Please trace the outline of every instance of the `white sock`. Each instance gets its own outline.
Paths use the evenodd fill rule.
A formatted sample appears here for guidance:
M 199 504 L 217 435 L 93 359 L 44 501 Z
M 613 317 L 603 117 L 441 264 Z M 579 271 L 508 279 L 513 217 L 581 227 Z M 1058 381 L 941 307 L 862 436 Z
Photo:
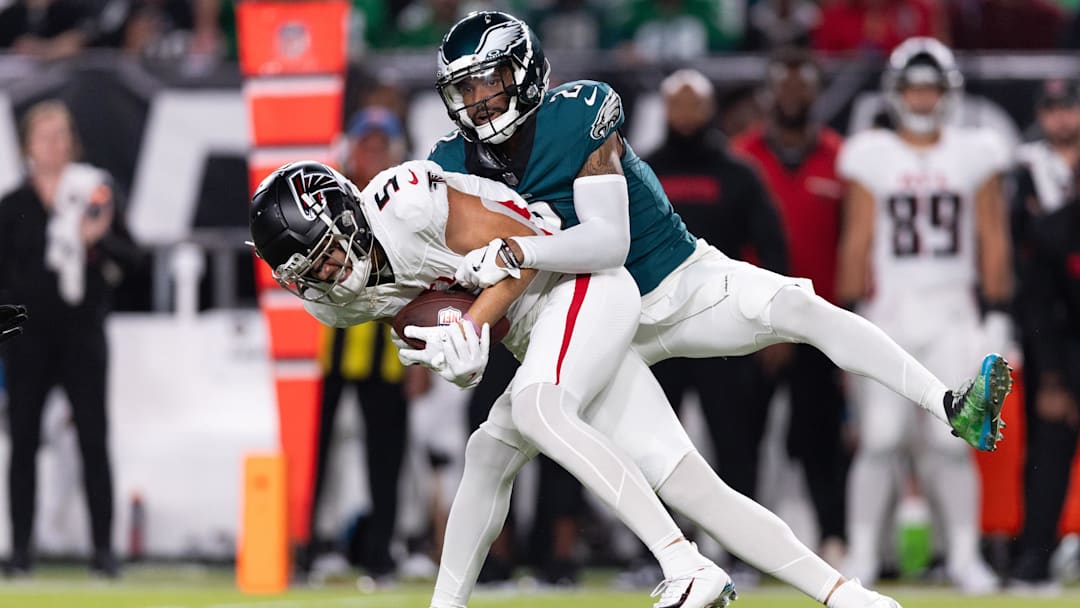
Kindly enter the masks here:
M 948 422 L 943 403 L 944 396 L 948 389 L 942 382 L 877 326 L 860 316 L 830 304 L 825 300 L 800 288 L 792 286 L 781 289 L 773 299 L 767 314 L 774 331 L 780 336 L 813 345 L 829 357 L 836 365 L 849 372 L 874 379 L 929 411 L 943 422 Z
M 790 528 L 781 519 L 764 507 L 732 489 L 719 478 L 696 450 L 687 455 L 658 489 L 658 493 L 667 504 L 696 523 L 728 550 L 756 568 L 789 584 L 821 603 L 841 577 L 839 573 L 798 540 Z
M 675 578 L 686 575 L 713 564 L 699 552 L 694 544 L 684 538 L 665 547 L 652 551 L 659 563 L 666 579 Z
M 504 524 L 508 511 L 513 479 L 528 460 L 526 455 L 493 437 L 481 428 L 473 433 L 467 445 L 464 473 L 450 510 L 439 569 L 431 604 L 431 608 L 466 608 L 487 551 Z
M 827 606 L 830 608 L 864 608 L 879 598 L 879 594 L 875 592 L 865 589 L 857 580 L 848 580 L 834 591 L 828 601 Z

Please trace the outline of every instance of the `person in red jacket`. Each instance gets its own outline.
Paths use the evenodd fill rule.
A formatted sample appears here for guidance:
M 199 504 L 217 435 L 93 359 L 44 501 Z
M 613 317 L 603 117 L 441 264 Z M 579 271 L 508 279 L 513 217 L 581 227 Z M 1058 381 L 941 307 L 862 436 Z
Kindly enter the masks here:
M 766 80 L 768 107 L 765 123 L 746 131 L 732 142 L 732 148 L 756 166 L 779 212 L 788 245 L 789 272 L 793 275 L 812 279 L 816 292 L 834 304 L 841 203 L 844 189 L 834 170 L 842 139 L 838 133 L 811 121 L 811 109 L 817 98 L 822 73 L 809 52 L 792 47 L 778 50 L 768 62 Z M 819 551 L 828 559 L 838 559 L 842 554 L 845 531 L 845 479 L 850 456 L 841 439 L 845 406 L 838 368 L 818 350 L 805 344 L 791 345 L 794 351 L 783 375 L 791 389 L 791 424 L 786 447 L 791 457 L 802 463 L 819 526 L 822 544 Z

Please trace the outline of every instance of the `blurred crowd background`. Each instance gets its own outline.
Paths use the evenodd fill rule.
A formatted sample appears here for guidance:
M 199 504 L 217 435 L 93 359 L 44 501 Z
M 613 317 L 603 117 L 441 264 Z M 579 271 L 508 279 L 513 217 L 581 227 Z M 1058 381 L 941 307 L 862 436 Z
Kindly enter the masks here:
M 452 0 L 354 0 L 350 24 L 350 57 L 355 60 L 384 51 L 435 48 L 448 28 L 462 16 L 476 9 L 503 9 L 530 22 L 547 47 L 581 51 L 616 49 L 625 52 L 627 61 L 688 60 L 718 53 L 766 51 L 779 45 L 797 44 L 827 53 L 886 52 L 908 36 L 931 35 L 960 50 L 1027 50 L 1078 48 L 1080 37 L 1075 0 L 577 0 L 510 0 L 491 2 Z M 234 0 L 12 0 L 4 3 L 0 44 L 15 53 L 44 58 L 68 56 L 86 48 L 113 48 L 143 58 L 174 59 L 187 55 L 200 58 L 236 58 Z
M 31 108 L 59 99 L 74 137 L 70 157 L 106 171 L 116 214 L 113 229 L 139 250 L 125 256 L 122 271 L 100 270 L 111 291 L 101 302 L 109 349 L 107 395 L 109 457 L 80 450 L 79 433 L 107 434 L 103 420 L 88 426 L 73 414 L 66 376 L 31 423 L 42 425 L 37 497 L 18 509 L 36 511 L 33 549 L 11 547 L 8 519 L 0 517 L 0 551 L 15 554 L 8 573 L 29 574 L 35 560 L 93 555 L 94 571 L 112 577 L 127 559 L 231 560 L 236 540 L 242 454 L 277 442 L 277 415 L 252 257 L 246 246 L 249 134 L 236 44 L 236 0 L 0 0 L 0 191 L 16 190 L 40 163 L 27 163 Z M 342 120 L 333 160 L 358 184 L 401 160 L 425 157 L 432 142 L 453 128 L 434 89 L 435 49 L 448 28 L 472 9 L 504 9 L 531 23 L 553 65 L 553 85 L 582 77 L 609 82 L 621 93 L 628 119 L 623 133 L 643 158 L 706 131 L 716 135 L 715 163 L 724 205 L 747 205 L 723 220 L 700 216 L 690 228 L 735 256 L 745 255 L 767 267 L 798 273 L 799 260 L 770 257 L 777 239 L 802 252 L 808 229 L 780 222 L 770 230 L 750 220 L 754 205 L 777 205 L 778 186 L 754 160 L 753 138 L 771 119 L 777 94 L 767 70 L 777 59 L 816 69 L 812 95 L 805 97 L 807 125 L 828 129 L 829 145 L 870 126 L 890 126 L 879 80 L 888 52 L 910 36 L 933 36 L 956 50 L 965 88 L 954 122 L 996 129 L 1014 154 L 1007 185 L 1017 252 L 1031 249 L 1024 222 L 1044 214 L 1039 170 L 1023 145 L 1063 136 L 1066 168 L 1080 160 L 1080 0 L 522 0 L 353 0 L 348 26 L 348 63 Z M 494 354 L 488 386 L 469 394 L 397 364 L 383 329 L 359 328 L 324 332 L 318 370 L 323 383 L 311 540 L 297 548 L 297 575 L 316 578 L 357 568 L 375 584 L 432 573 L 468 433 L 483 417 L 501 370 L 513 367 L 502 352 Z M 725 372 L 751 385 L 675 360 L 665 370 L 687 426 L 726 480 L 784 516 L 808 544 L 839 565 L 844 557 L 844 476 L 859 441 L 844 378 L 809 388 L 789 368 L 800 354 L 767 352 Z M 481 579 L 504 581 L 521 565 L 551 585 L 576 585 L 586 564 L 619 566 L 621 584 L 637 587 L 655 582 L 635 542 L 557 468 L 544 463 L 528 469 L 516 491 L 513 526 L 496 544 Z M 981 469 L 1010 480 L 983 504 L 984 557 L 1001 576 L 1015 573 L 1021 560 L 1013 541 L 1023 532 L 1025 450 L 1043 417 L 1053 428 L 1056 452 L 1075 448 L 1079 420 L 1074 397 L 1064 396 L 1057 410 L 1016 403 L 1032 421 L 1005 441 L 1020 446 L 1005 465 L 980 462 Z M 934 515 L 920 491 L 905 482 L 895 532 L 882 549 L 886 576 L 941 577 L 941 545 L 933 543 Z M 1079 522 L 1062 543 L 1021 574 L 1033 580 L 1080 576 Z M 660 87 L 665 77 L 689 67 L 710 85 L 687 101 Z M 84 481 L 92 494 L 93 526 L 83 510 L 81 460 L 99 465 Z M 815 424 L 818 395 L 826 424 L 815 441 L 787 431 Z M 1015 316 L 1011 353 L 1022 367 L 1025 319 Z M 1067 169 L 1052 206 L 1077 197 Z M 734 218 L 750 227 L 745 233 L 708 223 Z M 24 476 L 0 489 L 0 496 L 28 490 Z M 836 228 L 841 195 L 821 212 Z M 750 585 L 758 576 L 739 563 L 725 562 Z M 58 337 L 61 352 L 85 347 Z M 32 466 L 35 441 L 17 466 Z M 719 555 L 723 550 L 700 537 L 704 550 Z M 1080 511 L 1074 496 L 1064 509 Z

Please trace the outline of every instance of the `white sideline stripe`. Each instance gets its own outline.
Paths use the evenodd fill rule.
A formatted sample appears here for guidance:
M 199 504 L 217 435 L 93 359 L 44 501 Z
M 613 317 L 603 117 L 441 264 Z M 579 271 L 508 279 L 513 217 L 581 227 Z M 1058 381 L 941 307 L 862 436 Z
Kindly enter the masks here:
M 321 377 L 321 368 L 318 361 L 314 360 L 298 359 L 276 360 L 273 365 L 274 377 L 277 379 L 291 379 L 289 380 L 317 378 Z
M 256 148 L 249 153 L 248 158 L 251 164 L 257 166 L 277 166 L 300 159 L 312 159 L 328 163 L 332 163 L 334 152 L 332 146 L 276 146 L 272 147 L 262 147 Z
M 342 92 L 344 88 L 344 78 L 337 75 L 305 75 L 301 76 L 269 76 L 248 78 L 244 83 L 242 88 L 245 98 L 295 96 L 310 97 L 322 95 L 336 94 Z
M 291 293 L 283 289 L 268 289 L 259 294 L 259 304 L 261 308 L 276 309 L 292 309 L 303 310 L 303 300 Z

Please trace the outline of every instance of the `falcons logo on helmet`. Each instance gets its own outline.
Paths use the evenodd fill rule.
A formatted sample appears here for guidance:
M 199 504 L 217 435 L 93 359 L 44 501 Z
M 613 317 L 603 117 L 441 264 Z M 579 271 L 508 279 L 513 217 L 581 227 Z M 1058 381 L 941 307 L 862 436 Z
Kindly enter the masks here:
M 288 182 L 295 201 L 302 215 L 309 220 L 315 220 L 318 215 L 322 213 L 326 206 L 326 200 L 323 192 L 330 190 L 340 190 L 340 186 L 334 176 L 324 173 L 312 173 L 306 172 L 302 169 L 298 169 L 288 176 Z

